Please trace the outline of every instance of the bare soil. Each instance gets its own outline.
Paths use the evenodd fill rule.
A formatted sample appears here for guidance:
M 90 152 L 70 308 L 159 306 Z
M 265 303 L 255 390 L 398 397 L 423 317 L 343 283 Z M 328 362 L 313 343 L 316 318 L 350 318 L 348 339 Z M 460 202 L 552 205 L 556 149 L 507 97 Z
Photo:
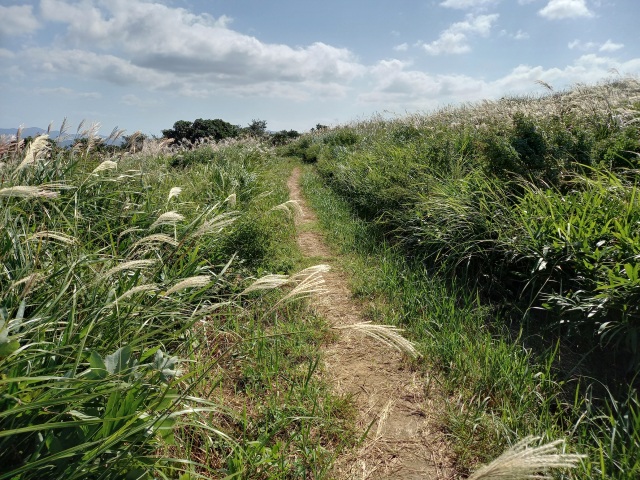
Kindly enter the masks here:
M 400 353 L 355 331 L 348 330 L 341 330 L 336 341 L 324 348 L 324 375 L 333 386 L 335 393 L 352 397 L 358 410 L 357 426 L 363 433 L 369 428 L 368 437 L 359 447 L 338 457 L 332 473 L 332 479 L 427 479 L 440 480 L 456 478 L 451 455 L 438 420 L 443 412 L 445 400 L 428 377 L 413 370 L 411 362 Z M 345 271 L 341 269 L 339 256 L 334 255 L 319 232 L 311 228 L 298 228 L 298 243 L 303 255 L 331 265 L 331 270 L 324 275 L 327 292 L 312 298 L 312 307 L 332 325 L 341 326 L 366 321 L 363 304 L 353 298 Z M 300 186 L 301 169 L 295 168 L 288 182 L 291 199 L 299 203 L 303 213 L 298 219 L 299 227 L 318 220 L 302 196 Z

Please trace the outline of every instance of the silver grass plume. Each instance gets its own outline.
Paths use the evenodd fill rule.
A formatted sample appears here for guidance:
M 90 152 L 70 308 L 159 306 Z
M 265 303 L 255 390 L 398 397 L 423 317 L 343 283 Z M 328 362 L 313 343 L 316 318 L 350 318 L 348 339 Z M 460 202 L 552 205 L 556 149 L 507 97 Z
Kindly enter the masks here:
M 182 192 L 182 188 L 178 187 L 174 187 L 170 189 L 167 200 L 171 200 L 171 198 L 176 197 Z
M 211 281 L 211 276 L 205 275 L 200 275 L 187 278 L 179 282 L 165 292 L 166 297 L 167 296 L 173 293 L 181 291 L 188 288 L 200 287 L 204 287 L 208 285 Z
M 534 479 L 553 479 L 547 472 L 552 469 L 565 469 L 577 467 L 584 455 L 559 453 L 559 447 L 564 445 L 564 440 L 558 440 L 538 446 L 531 445 L 540 441 L 540 437 L 529 436 L 524 438 L 496 459 L 473 474 L 468 480 L 511 480 Z
M 49 240 L 55 240 L 68 245 L 73 245 L 77 243 L 75 238 L 66 234 L 60 232 L 48 231 L 40 231 L 35 233 L 28 238 L 29 241 L 37 241 L 42 239 Z
M 45 187 L 39 186 L 14 186 L 0 189 L 0 197 L 34 198 L 56 198 L 59 193 L 49 190 Z
M 49 150 L 48 135 L 40 135 L 33 140 L 29 145 L 22 161 L 15 170 L 16 173 L 27 166 L 35 163 L 39 160 L 45 157 Z
M 102 171 L 109 170 L 117 169 L 118 163 L 110 160 L 105 160 L 96 167 L 92 172 L 94 174 Z
M 351 330 L 360 332 L 380 342 L 405 354 L 414 359 L 422 356 L 416 349 L 413 343 L 400 334 L 403 330 L 397 327 L 386 325 L 373 324 L 368 321 L 342 326 L 333 326 L 332 328 L 340 330 Z
M 150 227 L 151 230 L 159 226 L 164 225 L 172 225 L 172 226 L 181 221 L 184 220 L 184 216 L 174 211 L 170 211 L 164 213 L 159 216 L 156 220 Z
M 282 211 L 286 213 L 289 217 L 293 216 L 295 218 L 300 217 L 304 214 L 302 208 L 297 200 L 289 200 L 272 208 L 271 210 L 276 211 Z
M 148 260 L 133 260 L 122 263 L 112 268 L 101 275 L 98 279 L 99 280 L 106 278 L 114 274 L 124 270 L 133 270 L 151 267 L 156 264 L 156 260 L 146 259 Z

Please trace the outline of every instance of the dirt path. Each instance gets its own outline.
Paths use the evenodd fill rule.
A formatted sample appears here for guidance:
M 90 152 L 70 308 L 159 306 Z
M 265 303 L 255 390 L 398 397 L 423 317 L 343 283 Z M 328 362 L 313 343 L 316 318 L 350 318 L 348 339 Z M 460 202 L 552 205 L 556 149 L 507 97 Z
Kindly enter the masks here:
M 325 348 L 325 371 L 337 394 L 353 394 L 358 411 L 358 427 L 363 431 L 372 424 L 367 439 L 357 451 L 347 453 L 337 460 L 332 476 L 342 479 L 418 479 L 441 480 L 455 478 L 443 436 L 437 427 L 436 412 L 441 411 L 442 399 L 432 393 L 425 395 L 426 379 L 411 371 L 410 364 L 401 354 L 356 332 L 341 330 L 338 340 Z M 340 326 L 364 321 L 363 308 L 352 296 L 345 273 L 319 233 L 299 227 L 298 243 L 303 255 L 331 265 L 331 271 L 324 275 L 328 292 L 313 298 L 313 307 L 333 325 Z M 299 226 L 316 221 L 315 215 L 306 204 L 300 190 L 300 168 L 295 168 L 288 182 L 291 199 L 299 202 L 303 213 L 298 221 Z

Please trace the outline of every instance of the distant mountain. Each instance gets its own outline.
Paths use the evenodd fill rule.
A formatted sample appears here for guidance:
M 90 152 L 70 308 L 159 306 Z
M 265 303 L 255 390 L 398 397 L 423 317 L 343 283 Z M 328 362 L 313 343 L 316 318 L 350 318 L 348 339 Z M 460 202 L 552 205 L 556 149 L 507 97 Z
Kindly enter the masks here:
M 27 128 L 24 128 L 21 133 L 21 138 L 32 137 L 47 133 L 48 130 L 37 127 L 31 127 Z M 72 145 L 76 136 L 75 132 L 74 134 L 66 134 L 66 139 L 60 143 L 60 146 L 64 147 Z M 0 128 L 0 135 L 5 135 L 16 136 L 18 128 Z M 50 139 L 56 140 L 60 136 L 60 132 L 56 130 L 53 130 L 49 132 Z M 121 136 L 114 144 L 120 146 L 123 142 Z M 106 139 L 107 137 L 99 134 L 99 138 Z

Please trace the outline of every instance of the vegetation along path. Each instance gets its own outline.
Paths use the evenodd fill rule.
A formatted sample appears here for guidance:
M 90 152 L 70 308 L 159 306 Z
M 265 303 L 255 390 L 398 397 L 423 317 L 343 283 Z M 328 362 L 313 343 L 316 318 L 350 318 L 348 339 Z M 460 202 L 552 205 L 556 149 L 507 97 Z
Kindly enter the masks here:
M 443 437 L 437 426 L 438 400 L 425 395 L 425 380 L 417 373 L 412 371 L 410 362 L 405 355 L 378 341 L 363 335 L 360 329 L 351 327 L 364 322 L 363 308 L 352 296 L 345 273 L 340 267 L 338 258 L 332 253 L 319 232 L 311 227 L 316 220 L 315 214 L 307 205 L 300 191 L 300 168 L 295 168 L 289 180 L 290 198 L 300 204 L 301 212 L 298 221 L 298 243 L 303 255 L 331 265 L 331 270 L 325 274 L 326 292 L 312 298 L 312 306 L 340 332 L 337 340 L 325 349 L 325 371 L 338 394 L 352 395 L 358 412 L 357 417 L 358 427 L 369 433 L 356 452 L 350 452 L 337 459 L 333 474 L 337 478 L 367 478 L 440 479 L 453 478 L 453 472 Z

